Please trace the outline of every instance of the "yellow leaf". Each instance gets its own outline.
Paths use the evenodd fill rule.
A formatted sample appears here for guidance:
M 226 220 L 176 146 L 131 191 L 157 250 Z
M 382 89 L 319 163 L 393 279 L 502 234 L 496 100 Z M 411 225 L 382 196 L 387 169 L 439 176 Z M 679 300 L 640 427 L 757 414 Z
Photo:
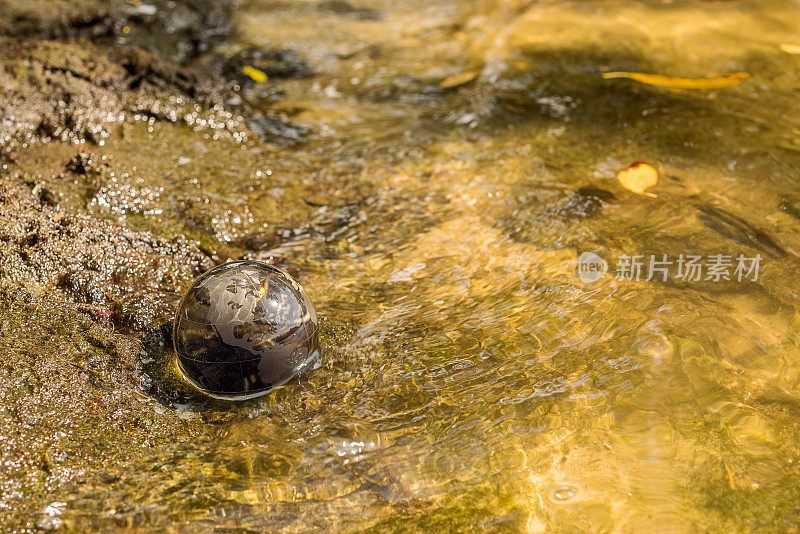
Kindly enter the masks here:
M 438 85 L 442 88 L 452 88 L 460 86 L 470 82 L 476 78 L 480 71 L 476 70 L 472 70 L 470 71 L 466 71 L 460 74 L 449 77 L 441 81 Z
M 622 187 L 632 192 L 642 195 L 649 196 L 654 198 L 658 196 L 645 190 L 655 186 L 658 180 L 658 174 L 655 168 L 643 162 L 635 162 L 628 168 L 619 172 L 617 178 Z
M 726 76 L 702 79 L 678 78 L 652 74 L 628 72 L 609 72 L 601 74 L 604 79 L 625 78 L 631 79 L 645 84 L 665 87 L 685 89 L 713 89 L 733 86 L 738 84 L 750 76 L 748 72 L 739 72 Z
M 267 78 L 267 74 L 260 70 L 250 66 L 244 66 L 241 71 L 248 76 L 253 80 L 258 83 L 266 82 Z
M 800 54 L 800 45 L 788 44 L 784 43 L 779 45 L 780 50 L 789 54 L 796 54 L 794 55 Z

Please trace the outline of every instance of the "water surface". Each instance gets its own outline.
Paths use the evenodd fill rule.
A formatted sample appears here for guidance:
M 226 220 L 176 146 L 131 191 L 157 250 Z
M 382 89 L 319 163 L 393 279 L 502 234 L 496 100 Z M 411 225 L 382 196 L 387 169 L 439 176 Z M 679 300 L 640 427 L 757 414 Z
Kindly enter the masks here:
M 800 107 L 800 57 L 781 50 L 781 44 L 800 45 L 800 6 L 793 2 L 695 1 L 592 2 L 491 0 L 330 2 L 250 0 L 238 9 L 239 35 L 222 48 L 228 54 L 248 47 L 294 49 L 316 73 L 299 79 L 277 79 L 242 89 L 242 98 L 276 107 L 309 134 L 292 147 L 244 149 L 249 168 L 218 169 L 198 179 L 230 207 L 230 217 L 212 221 L 221 239 L 233 239 L 271 222 L 285 195 L 302 195 L 309 209 L 286 217 L 287 242 L 256 257 L 284 257 L 307 289 L 323 319 L 323 367 L 267 397 L 218 412 L 200 439 L 160 448 L 132 465 L 112 467 L 104 485 L 83 487 L 70 502 L 65 516 L 97 527 L 167 525 L 169 530 L 315 530 L 596 532 L 795 530 L 800 490 L 800 423 L 797 270 L 800 247 Z M 622 255 L 725 255 L 763 258 L 758 281 L 616 280 L 615 259 Z M 704 79 L 744 71 L 752 76 L 739 86 L 712 90 L 680 90 L 601 78 L 604 71 L 629 71 Z M 638 159 L 659 169 L 655 199 L 621 189 L 614 175 Z M 612 273 L 588 285 L 576 277 L 577 257 L 589 250 L 610 262 Z M 441 81 L 465 73 L 463 85 L 441 88 Z

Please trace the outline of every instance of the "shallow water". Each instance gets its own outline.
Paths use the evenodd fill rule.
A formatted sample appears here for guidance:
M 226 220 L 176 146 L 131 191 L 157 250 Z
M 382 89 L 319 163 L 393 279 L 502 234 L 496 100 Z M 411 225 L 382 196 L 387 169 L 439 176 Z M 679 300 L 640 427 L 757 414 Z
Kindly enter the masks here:
M 163 525 L 170 530 L 319 530 L 642 531 L 796 530 L 800 487 L 800 352 L 797 305 L 800 199 L 796 189 L 800 168 L 800 56 L 781 51 L 780 44 L 800 45 L 800 6 L 792 2 L 436 1 L 340 3 L 251 0 L 238 9 L 238 39 L 225 44 L 229 53 L 248 46 L 295 49 L 317 74 L 248 87 L 241 94 L 256 105 L 285 90 L 276 106 L 309 131 L 306 141 L 272 151 L 220 141 L 209 155 L 203 147 L 183 147 L 156 125 L 150 155 L 176 142 L 198 168 L 198 184 L 173 183 L 147 202 L 165 205 L 195 186 L 228 210 L 209 223 L 221 239 L 234 239 L 280 217 L 289 239 L 277 249 L 254 255 L 284 257 L 314 301 L 323 323 L 323 367 L 261 399 L 222 409 L 172 405 L 186 417 L 206 417 L 206 429 L 199 439 L 158 448 L 129 464 L 110 467 L 102 483 L 86 484 L 71 497 L 63 518 L 98 527 Z M 668 281 L 615 279 L 614 266 L 620 255 L 727 255 L 763 258 L 758 281 L 678 281 L 674 264 Z M 712 90 L 678 90 L 601 77 L 609 69 L 704 79 L 746 70 L 752 77 L 735 87 Z M 655 199 L 621 189 L 614 175 L 638 159 L 659 169 Z M 607 259 L 613 271 L 597 283 L 583 283 L 576 274 L 579 254 L 590 250 Z M 459 87 L 440 88 L 441 80 L 474 70 L 474 79 Z M 298 196 L 309 202 L 305 212 L 281 214 L 282 204 Z M 128 222 L 157 226 L 143 210 Z M 222 164 L 213 159 L 216 150 L 234 154 Z M 122 139 L 108 150 L 132 151 Z

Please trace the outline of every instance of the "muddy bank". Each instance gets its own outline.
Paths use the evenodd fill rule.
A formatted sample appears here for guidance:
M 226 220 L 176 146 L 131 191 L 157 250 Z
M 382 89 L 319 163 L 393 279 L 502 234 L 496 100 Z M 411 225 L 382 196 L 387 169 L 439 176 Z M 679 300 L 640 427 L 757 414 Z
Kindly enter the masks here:
M 9 527 L 45 521 L 38 514 L 48 493 L 108 461 L 119 461 L 163 440 L 179 440 L 194 433 L 194 425 L 179 418 L 174 412 L 156 413 L 141 392 L 135 372 L 141 349 L 135 336 L 120 334 L 140 332 L 166 321 L 171 314 L 170 297 L 212 261 L 185 239 L 163 239 L 146 232 L 134 232 L 109 222 L 59 207 L 44 189 L 4 177 L 0 181 L 0 241 L 4 250 L 0 260 L 0 320 L 4 362 L 0 387 L 4 447 L 0 520 Z
M 250 110 L 236 94 L 254 83 L 240 77 L 243 63 L 270 62 L 276 75 L 306 75 L 301 60 L 283 52 L 249 52 L 250 57 L 222 56 L 202 65 L 187 65 L 233 30 L 229 16 L 234 2 L 185 1 L 130 4 L 123 2 L 0 2 L 0 105 L 0 334 L 4 362 L 0 376 L 0 424 L 4 445 L 0 473 L 0 524 L 8 531 L 59 527 L 60 503 L 52 497 L 62 488 L 78 485 L 107 465 L 124 463 L 164 443 L 179 443 L 202 433 L 199 416 L 162 409 L 177 398 L 169 383 L 173 370 L 147 348 L 169 346 L 168 326 L 182 290 L 195 276 L 224 259 L 274 247 L 282 241 L 281 229 L 289 228 L 310 209 L 293 190 L 281 190 L 292 178 L 276 179 L 276 191 L 258 191 L 244 179 L 250 198 L 265 195 L 258 217 L 240 217 L 242 197 L 216 174 L 235 167 L 255 180 L 274 146 L 260 144 L 247 124 L 262 124 L 260 135 L 278 141 L 289 124 L 264 109 Z M 207 189 L 199 182 L 206 178 L 218 185 Z M 164 155 L 165 138 L 172 151 Z

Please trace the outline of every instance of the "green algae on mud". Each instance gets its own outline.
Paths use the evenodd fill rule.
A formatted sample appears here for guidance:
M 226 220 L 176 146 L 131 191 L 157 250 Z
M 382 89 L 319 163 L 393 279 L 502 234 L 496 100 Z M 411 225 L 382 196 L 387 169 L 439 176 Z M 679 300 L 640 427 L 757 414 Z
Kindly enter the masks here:
M 177 412 L 155 412 L 150 401 L 140 393 L 130 379 L 135 351 L 131 341 L 96 323 L 75 305 L 56 305 L 50 300 L 32 297 L 26 303 L 13 288 L 5 287 L 0 315 L 0 338 L 3 362 L 0 378 L 3 409 L 0 413 L 3 440 L 0 520 L 6 529 L 30 529 L 37 521 L 47 520 L 39 514 L 62 488 L 104 466 L 124 464 L 144 451 L 198 435 L 203 430 L 196 420 L 183 420 Z
M 209 266 L 209 259 L 182 238 L 173 241 L 127 230 L 82 214 L 74 214 L 52 206 L 26 186 L 0 179 L 0 235 L 4 245 L 0 263 L 2 298 L 1 315 L 3 356 L 2 392 L 4 447 L 0 517 L 5 525 L 31 526 L 38 520 L 48 495 L 103 464 L 125 462 L 150 446 L 196 434 L 196 429 L 174 412 L 155 412 L 153 402 L 141 394 L 135 373 L 139 344 L 113 327 L 145 331 L 173 312 L 169 299 L 154 302 L 148 298 L 177 293 L 201 268 Z M 122 307 L 128 298 L 136 303 L 131 310 Z

